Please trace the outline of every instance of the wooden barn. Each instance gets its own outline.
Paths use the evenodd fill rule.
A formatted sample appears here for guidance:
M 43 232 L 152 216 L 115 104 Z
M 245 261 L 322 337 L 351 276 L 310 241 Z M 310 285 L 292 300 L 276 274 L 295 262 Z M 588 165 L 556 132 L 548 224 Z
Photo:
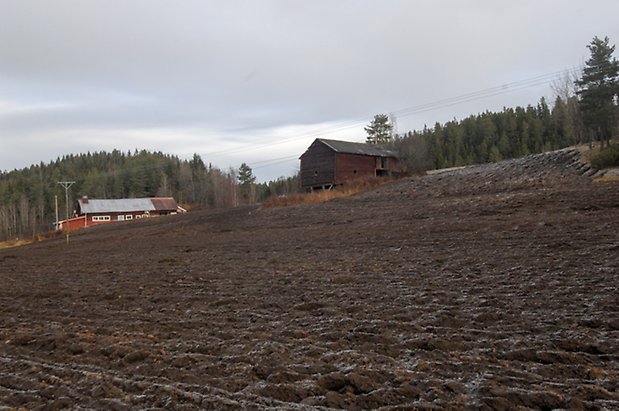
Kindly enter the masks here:
M 178 213 L 187 211 L 179 207 L 174 199 L 170 197 L 146 198 L 122 199 L 90 199 L 86 196 L 77 201 L 74 218 L 59 222 L 58 229 L 63 230 L 74 230 L 79 228 L 119 221 L 127 221 L 138 219 Z
M 397 154 L 393 151 L 379 145 L 332 140 L 317 138 L 300 157 L 301 164 L 300 168 L 301 184 L 303 188 L 310 191 L 318 189 L 327 189 L 356 180 L 360 180 L 378 176 L 388 176 L 401 173 L 403 170 L 399 163 Z

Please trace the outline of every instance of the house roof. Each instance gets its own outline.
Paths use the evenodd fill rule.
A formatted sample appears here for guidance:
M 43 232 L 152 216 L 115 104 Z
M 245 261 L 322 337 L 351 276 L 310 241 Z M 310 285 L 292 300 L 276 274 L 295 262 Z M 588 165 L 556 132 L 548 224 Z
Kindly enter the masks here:
M 117 212 L 152 211 L 176 211 L 177 205 L 175 199 L 170 198 L 146 198 L 124 199 L 91 199 L 83 198 L 78 200 L 81 213 L 94 213 Z
M 173 198 L 169 197 L 165 198 L 160 197 L 158 198 L 152 198 L 150 199 L 152 203 L 155 208 L 155 210 L 176 210 L 178 206 L 176 202 Z
M 398 157 L 395 151 L 391 150 L 386 147 L 381 145 L 362 143 L 349 142 L 345 141 L 333 140 L 319 138 L 316 140 L 321 142 L 333 150 L 338 153 L 344 153 L 361 155 L 385 157 Z

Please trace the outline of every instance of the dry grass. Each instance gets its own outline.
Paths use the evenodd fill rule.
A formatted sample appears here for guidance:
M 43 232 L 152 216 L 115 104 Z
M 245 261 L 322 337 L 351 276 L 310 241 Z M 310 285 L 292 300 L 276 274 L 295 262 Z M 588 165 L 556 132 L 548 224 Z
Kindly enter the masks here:
M 8 240 L 0 242 L 0 249 L 5 249 L 23 246 L 26 245 L 37 242 L 55 238 L 62 234 L 59 232 L 51 231 L 44 233 L 40 233 L 33 237 L 34 238 L 22 239 Z
M 0 242 L 0 249 L 6 249 L 10 248 L 17 247 L 29 244 L 33 242 L 33 240 L 18 239 L 16 240 L 10 240 L 2 242 Z
M 595 178 L 591 181 L 596 182 L 619 182 L 619 175 L 609 175 L 611 176 L 607 176 L 596 178 Z
M 365 180 L 351 183 L 328 190 L 317 191 L 310 193 L 301 193 L 284 196 L 277 196 L 271 197 L 261 204 L 262 208 L 286 207 L 305 204 L 314 204 L 321 203 L 335 199 L 350 196 L 357 193 L 367 191 L 381 185 L 394 181 L 394 178 L 372 178 Z

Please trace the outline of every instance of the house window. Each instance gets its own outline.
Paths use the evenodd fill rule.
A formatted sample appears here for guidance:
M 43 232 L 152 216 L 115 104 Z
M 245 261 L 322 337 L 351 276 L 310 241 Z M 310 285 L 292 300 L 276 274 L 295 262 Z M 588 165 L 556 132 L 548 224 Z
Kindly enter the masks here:
M 131 215 L 126 215 L 125 218 L 127 220 L 132 220 L 133 216 Z
M 118 221 L 123 221 L 125 220 L 125 216 L 123 215 L 118 215 L 117 218 Z
M 383 157 L 381 157 L 381 169 L 386 169 L 387 167 L 387 158 Z

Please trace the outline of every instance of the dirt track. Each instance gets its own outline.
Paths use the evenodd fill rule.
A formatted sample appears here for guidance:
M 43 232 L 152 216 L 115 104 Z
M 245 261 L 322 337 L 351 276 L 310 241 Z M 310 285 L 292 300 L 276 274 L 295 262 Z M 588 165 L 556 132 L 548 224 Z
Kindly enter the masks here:
M 374 408 L 395 409 L 527 409 L 619 409 L 619 182 L 594 183 L 575 169 L 571 152 L 559 152 L 406 180 L 363 194 L 319 205 L 266 210 L 244 209 L 222 212 L 202 212 L 88 229 L 72 237 L 69 245 L 60 239 L 0 252 L 0 407 L 112 409 L 266 409 Z

